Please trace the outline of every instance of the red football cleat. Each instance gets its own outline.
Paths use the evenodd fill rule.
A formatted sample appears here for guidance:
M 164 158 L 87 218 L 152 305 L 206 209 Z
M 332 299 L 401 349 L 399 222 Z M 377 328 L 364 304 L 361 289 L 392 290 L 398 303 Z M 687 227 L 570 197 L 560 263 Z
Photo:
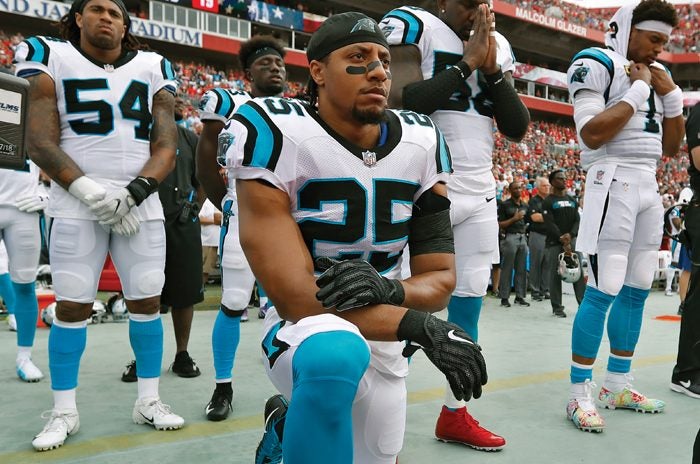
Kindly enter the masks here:
M 505 446 L 506 442 L 504 438 L 495 434 L 480 426 L 478 422 L 468 413 L 466 407 L 459 408 L 455 412 L 444 406 L 437 421 L 435 433 L 437 439 L 444 442 L 452 442 L 461 443 L 478 450 L 489 451 L 499 451 Z

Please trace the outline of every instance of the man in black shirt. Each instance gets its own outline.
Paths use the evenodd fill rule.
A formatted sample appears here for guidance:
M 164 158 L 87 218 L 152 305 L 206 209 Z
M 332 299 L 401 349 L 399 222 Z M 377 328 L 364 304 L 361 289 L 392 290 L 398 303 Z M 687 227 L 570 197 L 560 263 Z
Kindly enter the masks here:
M 674 368 L 670 388 L 674 391 L 685 394 L 694 398 L 700 399 L 700 360 L 693 350 L 694 345 L 700 343 L 700 273 L 697 268 L 700 263 L 700 201 L 698 194 L 700 186 L 700 105 L 696 104 L 691 110 L 686 123 L 686 133 L 690 158 L 688 170 L 691 185 L 694 195 L 686 210 L 684 219 L 685 229 L 683 233 L 687 239 L 684 244 L 689 248 L 692 265 L 690 281 L 685 300 L 683 315 L 681 322 L 677 362 Z
M 580 219 L 577 202 L 570 196 L 566 194 L 566 173 L 562 170 L 556 170 L 549 174 L 549 180 L 553 192 L 543 201 L 543 215 L 545 227 L 547 232 L 545 253 L 548 264 L 547 276 L 548 276 L 553 314 L 559 317 L 566 317 L 562 303 L 562 282 L 558 273 L 559 255 L 563 252 L 569 254 L 573 253 Z M 578 304 L 582 301 L 585 291 L 585 279 L 581 278 L 573 284 L 576 297 Z M 579 263 L 582 255 L 578 254 Z
M 501 299 L 501 306 L 510 307 L 509 299 L 511 287 L 511 280 L 515 268 L 515 281 L 514 285 L 516 294 L 515 303 L 522 306 L 531 306 L 525 301 L 526 289 L 526 260 L 528 252 L 528 247 L 525 234 L 526 230 L 525 216 L 527 211 L 527 204 L 521 200 L 522 185 L 517 180 L 508 185 L 511 198 L 501 203 L 498 209 L 498 219 L 500 228 L 505 231 L 505 238 L 500 242 L 501 262 L 501 274 L 499 286 L 499 295 Z
M 534 301 L 540 301 L 549 297 L 548 282 L 545 272 L 548 267 L 545 254 L 545 243 L 546 231 L 542 211 L 542 206 L 545 199 L 550 194 L 550 185 L 548 179 L 544 177 L 538 177 L 536 181 L 537 194 L 532 197 L 528 204 L 527 220 L 528 224 L 528 242 L 530 257 L 529 282 L 529 286 L 531 290 L 531 296 Z

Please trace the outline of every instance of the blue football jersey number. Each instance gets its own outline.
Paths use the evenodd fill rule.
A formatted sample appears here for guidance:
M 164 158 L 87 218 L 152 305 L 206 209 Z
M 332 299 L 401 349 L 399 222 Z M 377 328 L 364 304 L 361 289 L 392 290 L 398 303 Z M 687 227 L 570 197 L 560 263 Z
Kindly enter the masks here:
M 81 92 L 109 89 L 109 82 L 101 77 L 96 79 L 71 79 L 63 81 L 66 112 L 68 114 L 80 114 L 91 113 L 96 114 L 96 120 L 88 121 L 84 118 L 69 120 L 68 122 L 72 130 L 78 135 L 106 135 L 114 131 L 114 110 L 111 104 L 104 100 L 89 100 L 81 99 Z M 148 84 L 133 80 L 118 103 L 119 109 L 123 118 L 138 122 L 134 129 L 134 135 L 136 139 L 145 140 L 149 139 L 152 117 L 148 104 Z

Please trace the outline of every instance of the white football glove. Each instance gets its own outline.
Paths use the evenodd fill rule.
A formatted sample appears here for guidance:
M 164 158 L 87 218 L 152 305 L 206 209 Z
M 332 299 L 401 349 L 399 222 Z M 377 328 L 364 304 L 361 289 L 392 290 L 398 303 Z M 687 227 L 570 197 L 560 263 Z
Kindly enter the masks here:
M 121 217 L 119 221 L 111 226 L 111 230 L 116 233 L 120 235 L 128 237 L 134 235 L 138 233 L 140 229 L 140 222 L 138 218 L 130 211 L 125 215 Z
M 93 180 L 86 176 L 82 176 L 71 183 L 68 189 L 68 192 L 90 207 L 105 197 L 106 191 L 102 186 Z
M 15 205 L 20 211 L 29 213 L 33 213 L 41 211 L 45 209 L 48 205 L 48 196 L 37 193 L 33 193 L 22 196 L 16 201 Z
M 121 188 L 107 193 L 103 199 L 94 203 L 90 208 L 91 212 L 95 215 L 100 223 L 106 225 L 112 225 L 118 223 L 122 217 L 126 215 L 135 204 L 135 200 L 129 191 L 125 188 Z

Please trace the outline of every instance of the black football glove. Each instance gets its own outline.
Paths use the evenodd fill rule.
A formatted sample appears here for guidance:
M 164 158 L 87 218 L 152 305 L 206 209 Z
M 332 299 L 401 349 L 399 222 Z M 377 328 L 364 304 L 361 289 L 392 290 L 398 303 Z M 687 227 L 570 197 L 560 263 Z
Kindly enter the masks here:
M 398 306 L 403 303 L 405 296 L 403 286 L 399 281 L 382 277 L 366 260 L 356 259 L 339 261 L 326 257 L 316 258 L 316 268 L 324 272 L 316 279 L 316 284 L 320 289 L 316 296 L 325 308 L 335 307 L 336 311 L 341 311 L 372 304 L 389 304 Z
M 397 334 L 399 340 L 408 340 L 409 344 L 403 349 L 403 354 L 406 358 L 412 355 L 421 347 L 430 360 L 446 377 L 454 396 L 458 399 L 468 401 L 471 397 L 478 398 L 482 395 L 482 385 L 487 384 L 487 372 L 485 362 L 481 352 L 481 348 L 457 325 L 440 319 L 428 313 L 413 310 L 409 310 L 400 322 Z

